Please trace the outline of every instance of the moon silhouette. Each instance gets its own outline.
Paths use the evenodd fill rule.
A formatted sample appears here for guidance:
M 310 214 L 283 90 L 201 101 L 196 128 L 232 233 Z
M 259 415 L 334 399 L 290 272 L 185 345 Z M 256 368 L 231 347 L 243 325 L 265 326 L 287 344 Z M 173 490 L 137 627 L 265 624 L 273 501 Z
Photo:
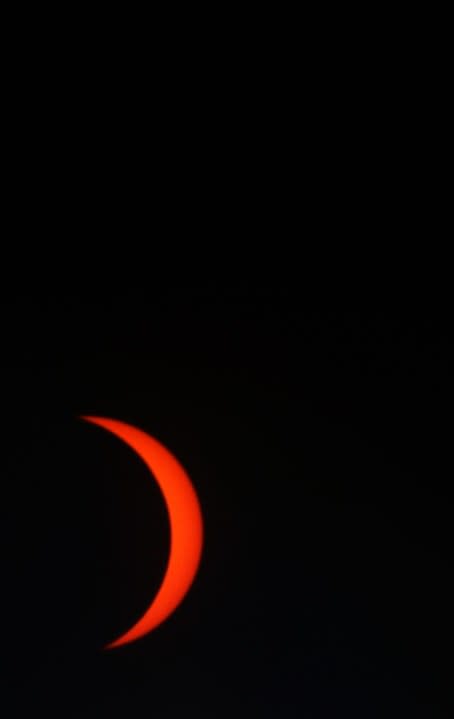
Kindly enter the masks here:
M 136 640 L 153 630 L 170 616 L 181 602 L 191 586 L 199 566 L 202 551 L 203 537 L 203 523 L 200 505 L 194 488 L 186 472 L 174 456 L 158 441 L 141 430 L 117 420 L 83 415 L 81 419 L 101 427 L 119 438 L 135 451 L 145 463 L 160 487 L 168 512 L 170 523 L 170 553 L 163 581 L 152 603 L 140 619 L 125 633 L 104 648 L 111 649 Z

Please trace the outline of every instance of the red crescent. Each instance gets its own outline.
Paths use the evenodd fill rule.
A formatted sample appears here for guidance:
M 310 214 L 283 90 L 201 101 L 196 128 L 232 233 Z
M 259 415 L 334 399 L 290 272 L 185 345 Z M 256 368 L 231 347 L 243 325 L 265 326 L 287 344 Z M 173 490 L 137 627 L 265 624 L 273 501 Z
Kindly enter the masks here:
M 117 420 L 83 415 L 81 419 L 104 428 L 122 440 L 137 453 L 149 468 L 161 489 L 170 520 L 170 552 L 167 566 L 163 581 L 151 605 L 135 625 L 116 640 L 105 647 L 109 649 L 131 642 L 145 635 L 167 619 L 181 602 L 192 584 L 200 562 L 203 542 L 203 523 L 201 509 L 196 493 L 186 472 L 173 455 L 158 441 L 139 429 Z

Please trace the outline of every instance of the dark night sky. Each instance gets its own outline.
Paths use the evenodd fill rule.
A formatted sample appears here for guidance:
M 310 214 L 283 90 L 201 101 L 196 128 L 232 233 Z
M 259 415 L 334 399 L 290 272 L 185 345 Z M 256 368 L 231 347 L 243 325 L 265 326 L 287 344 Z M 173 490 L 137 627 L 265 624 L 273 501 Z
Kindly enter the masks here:
M 247 284 L 222 291 L 181 286 L 176 290 L 117 294 L 110 302 L 86 295 L 52 298 L 19 297 L 1 304 L 1 500 L 2 606 L 1 691 L 2 715 L 80 717 L 283 717 L 449 717 L 453 640 L 452 418 L 449 368 L 453 351 L 444 321 L 433 311 L 382 312 L 318 310 L 294 291 L 247 289 Z M 206 540 L 202 564 L 193 589 L 173 616 L 144 640 L 108 654 L 100 648 L 130 626 L 149 604 L 161 581 L 168 549 L 168 523 L 158 490 L 139 460 L 116 439 L 76 419 L 81 413 L 111 416 L 139 426 L 165 443 L 185 465 L 199 494 L 205 518 Z

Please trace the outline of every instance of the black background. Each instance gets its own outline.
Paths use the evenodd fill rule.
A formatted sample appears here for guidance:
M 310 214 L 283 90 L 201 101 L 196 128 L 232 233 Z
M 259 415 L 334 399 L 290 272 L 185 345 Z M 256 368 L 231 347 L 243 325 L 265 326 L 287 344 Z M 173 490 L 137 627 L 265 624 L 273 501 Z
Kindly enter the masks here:
M 15 297 L 2 303 L 1 418 L 2 703 L 4 716 L 119 717 L 383 717 L 447 717 L 450 713 L 453 632 L 452 547 L 452 413 L 450 403 L 450 324 L 438 311 L 409 306 L 388 312 L 362 309 L 359 301 L 351 311 L 337 311 L 335 298 L 326 310 L 281 286 L 256 289 L 246 282 L 220 290 L 211 285 L 168 285 L 166 291 L 115 292 L 109 300 L 84 294 Z M 159 492 L 140 460 L 114 437 L 77 419 L 82 413 L 114 417 L 143 428 L 167 445 L 187 468 L 202 503 L 206 534 L 202 564 L 192 590 L 171 618 L 142 641 L 105 653 L 101 647 L 127 629 L 148 606 L 161 581 L 168 550 L 168 522 Z

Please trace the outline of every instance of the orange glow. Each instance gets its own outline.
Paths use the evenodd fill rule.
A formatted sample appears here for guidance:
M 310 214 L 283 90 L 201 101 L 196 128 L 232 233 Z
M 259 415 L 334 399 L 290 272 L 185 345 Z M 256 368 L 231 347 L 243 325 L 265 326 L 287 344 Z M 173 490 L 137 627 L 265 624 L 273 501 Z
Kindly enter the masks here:
M 105 648 L 114 648 L 140 638 L 166 620 L 181 602 L 192 584 L 200 562 L 203 540 L 203 522 L 199 501 L 187 473 L 171 453 L 155 439 L 138 429 L 117 420 L 89 416 L 85 416 L 81 419 L 102 427 L 122 440 L 140 456 L 154 476 L 162 492 L 169 516 L 170 524 L 170 553 L 164 579 L 157 594 L 149 608 L 137 623 L 128 631 Z

